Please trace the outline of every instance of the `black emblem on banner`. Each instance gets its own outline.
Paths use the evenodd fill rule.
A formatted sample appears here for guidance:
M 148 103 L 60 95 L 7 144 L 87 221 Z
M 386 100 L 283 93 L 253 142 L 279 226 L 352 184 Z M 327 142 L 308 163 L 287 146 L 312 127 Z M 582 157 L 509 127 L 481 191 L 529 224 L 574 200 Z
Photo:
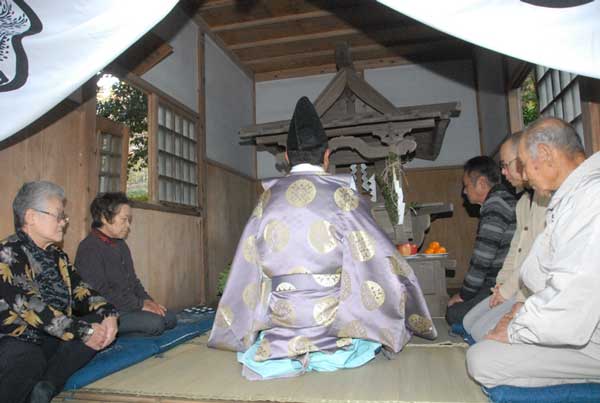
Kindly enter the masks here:
M 42 24 L 38 17 L 28 5 L 22 0 L 0 0 L 0 93 L 17 89 L 24 85 L 28 77 L 29 66 L 26 52 L 22 44 L 22 39 L 26 36 L 36 34 L 42 30 Z

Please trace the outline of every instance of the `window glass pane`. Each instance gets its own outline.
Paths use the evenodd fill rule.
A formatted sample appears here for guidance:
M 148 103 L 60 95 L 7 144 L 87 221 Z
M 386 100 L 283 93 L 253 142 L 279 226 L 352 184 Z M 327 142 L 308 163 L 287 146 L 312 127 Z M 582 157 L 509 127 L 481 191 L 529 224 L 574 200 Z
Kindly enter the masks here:
M 165 112 L 166 114 L 165 108 L 161 105 L 159 105 L 158 116 L 158 124 L 161 126 L 165 126 Z
M 579 90 L 579 82 L 577 82 L 573 84 L 573 98 L 574 104 L 575 116 L 579 116 L 581 113 L 580 93 Z
M 112 136 L 111 142 L 112 144 L 112 153 L 120 155 L 121 153 L 121 148 L 122 138 L 119 136 Z
M 110 145 L 111 139 L 111 135 L 109 134 L 103 134 L 105 133 L 101 134 L 101 151 L 110 151 L 111 146 Z
M 175 116 L 175 129 L 176 133 L 181 134 L 182 134 L 183 130 L 182 129 L 182 119 L 180 115 L 174 114 Z
M 551 75 L 552 79 L 553 97 L 554 97 L 558 96 L 561 90 L 560 80 L 559 76 L 559 72 L 556 70 L 552 70 Z
M 166 115 L 165 126 L 169 129 L 173 130 L 173 114 L 171 110 L 167 109 L 166 111 Z

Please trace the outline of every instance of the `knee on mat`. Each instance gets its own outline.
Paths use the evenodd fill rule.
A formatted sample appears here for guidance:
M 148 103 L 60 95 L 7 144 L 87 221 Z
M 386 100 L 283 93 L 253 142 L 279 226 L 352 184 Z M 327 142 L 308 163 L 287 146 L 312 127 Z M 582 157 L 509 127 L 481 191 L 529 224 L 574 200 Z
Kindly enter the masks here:
M 147 322 L 144 327 L 144 332 L 150 335 L 155 336 L 161 335 L 165 329 L 165 321 L 163 317 L 159 315 L 153 315 Z
M 491 361 L 488 352 L 487 343 L 484 341 L 475 344 L 467 350 L 466 359 L 467 370 L 470 376 L 479 383 L 485 386 L 491 386 L 490 379 L 490 365 Z

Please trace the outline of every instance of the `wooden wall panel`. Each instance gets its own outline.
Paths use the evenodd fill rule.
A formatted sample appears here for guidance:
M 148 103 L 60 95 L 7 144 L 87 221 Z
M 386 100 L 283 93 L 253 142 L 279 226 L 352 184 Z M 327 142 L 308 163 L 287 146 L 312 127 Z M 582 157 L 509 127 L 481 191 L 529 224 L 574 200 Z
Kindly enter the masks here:
M 463 171 L 462 167 L 452 167 L 448 168 L 424 169 L 408 170 L 407 175 L 408 183 L 404 187 L 406 202 L 449 202 L 454 204 L 454 211 L 452 217 L 436 219 L 433 223 L 425 239 L 426 243 L 437 240 L 448 249 L 449 258 L 457 260 L 456 277 L 448 279 L 448 287 L 457 287 L 461 284 L 467 269 L 473 246 L 478 222 L 478 218 L 470 217 L 463 205 L 462 190 L 462 181 Z
M 154 210 L 134 208 L 132 229 L 127 241 L 132 253 L 136 272 L 147 291 L 156 301 L 171 309 L 178 309 L 204 302 L 204 291 L 202 251 L 202 217 L 184 215 Z
M 90 198 L 88 184 L 88 155 L 84 150 L 88 149 L 89 143 L 93 138 L 93 128 L 89 127 L 86 116 L 90 112 L 95 115 L 90 102 L 66 112 L 62 108 L 59 115 L 48 119 L 53 122 L 34 133 L 28 133 L 23 140 L 0 149 L 0 170 L 2 178 L 2 191 L 0 195 L 0 237 L 4 238 L 14 232 L 12 202 L 19 188 L 27 181 L 46 180 L 56 183 L 64 188 L 67 200 L 66 212 L 71 218 L 64 241 L 64 249 L 73 260 L 79 242 L 87 232 L 89 225 L 87 214 Z
M 208 268 L 207 301 L 215 304 L 217 296 L 216 288 L 219 272 L 225 269 L 232 260 L 240 237 L 247 221 L 257 201 L 257 181 L 232 171 L 218 164 L 209 161 L 207 165 L 207 184 L 206 188 L 207 206 L 206 212 L 207 222 L 207 242 Z

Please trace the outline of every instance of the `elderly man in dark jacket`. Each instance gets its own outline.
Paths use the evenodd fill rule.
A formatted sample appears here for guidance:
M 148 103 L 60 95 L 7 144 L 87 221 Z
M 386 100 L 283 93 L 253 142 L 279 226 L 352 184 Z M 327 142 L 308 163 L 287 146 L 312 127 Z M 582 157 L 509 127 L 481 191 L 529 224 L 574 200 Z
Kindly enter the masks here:
M 174 314 L 153 300 L 144 288 L 136 274 L 130 250 L 124 239 L 129 233 L 132 216 L 129 201 L 124 193 L 105 193 L 96 197 L 90 207 L 92 218 L 92 231 L 80 244 L 77 251 L 75 264 L 84 280 L 101 292 L 120 312 L 119 335 L 153 336 L 160 335 L 166 329 L 173 328 L 176 324 L 176 318 Z

